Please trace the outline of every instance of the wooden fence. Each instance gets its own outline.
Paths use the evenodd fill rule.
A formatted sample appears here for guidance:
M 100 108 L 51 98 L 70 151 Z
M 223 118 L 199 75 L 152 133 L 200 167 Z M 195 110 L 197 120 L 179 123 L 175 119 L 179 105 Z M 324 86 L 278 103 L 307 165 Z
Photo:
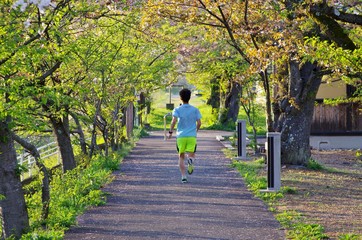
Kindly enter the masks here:
M 340 104 L 336 106 L 327 105 L 319 103 L 315 106 L 312 125 L 311 134 L 362 134 L 362 106 L 356 103 Z

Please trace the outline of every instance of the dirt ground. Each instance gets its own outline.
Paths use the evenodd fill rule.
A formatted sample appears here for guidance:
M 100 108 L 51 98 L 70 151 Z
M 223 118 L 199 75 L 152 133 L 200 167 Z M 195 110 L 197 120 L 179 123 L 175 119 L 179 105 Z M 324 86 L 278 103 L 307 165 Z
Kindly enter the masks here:
M 325 233 L 332 239 L 338 239 L 338 236 L 345 234 L 357 234 L 362 240 L 362 160 L 356 157 L 356 151 L 348 150 L 334 150 L 324 151 L 312 150 L 312 158 L 324 166 L 324 169 L 317 171 L 299 167 L 283 166 L 282 175 L 282 185 L 297 189 L 295 194 L 286 194 L 286 197 L 281 200 L 280 204 L 277 208 L 281 211 L 286 210 L 295 210 L 301 213 L 312 223 L 319 224 L 325 228 Z

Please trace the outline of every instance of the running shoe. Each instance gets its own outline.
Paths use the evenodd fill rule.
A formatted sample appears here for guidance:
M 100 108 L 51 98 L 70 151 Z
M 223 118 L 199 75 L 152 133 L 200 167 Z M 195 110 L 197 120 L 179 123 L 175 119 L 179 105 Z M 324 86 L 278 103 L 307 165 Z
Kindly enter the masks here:
M 187 181 L 188 183 L 187 178 L 182 178 L 181 181 L 183 183 L 187 183 Z
M 188 174 L 192 175 L 190 174 L 192 174 L 194 169 L 193 161 L 190 157 L 190 159 L 188 159 L 188 169 L 187 167 Z

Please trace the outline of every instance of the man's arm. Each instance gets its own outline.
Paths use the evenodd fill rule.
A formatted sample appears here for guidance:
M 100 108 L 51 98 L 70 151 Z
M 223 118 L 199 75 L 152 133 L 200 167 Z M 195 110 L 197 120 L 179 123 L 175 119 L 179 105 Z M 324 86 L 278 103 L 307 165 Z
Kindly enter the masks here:
M 171 124 L 169 134 L 169 138 L 171 138 L 174 128 L 177 122 L 177 119 L 174 115 L 171 122 Z
M 198 119 L 197 122 L 196 129 L 198 132 L 201 126 L 201 119 Z

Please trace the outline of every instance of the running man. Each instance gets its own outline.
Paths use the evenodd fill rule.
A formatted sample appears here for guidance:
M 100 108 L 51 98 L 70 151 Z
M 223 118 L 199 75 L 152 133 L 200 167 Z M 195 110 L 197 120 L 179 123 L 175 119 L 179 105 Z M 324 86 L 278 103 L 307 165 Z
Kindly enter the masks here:
M 173 116 L 170 128 L 169 134 L 169 138 L 171 138 L 173 133 L 174 128 L 177 122 L 177 130 L 176 134 L 177 150 L 179 154 L 179 166 L 181 174 L 181 183 L 187 183 L 185 160 L 186 155 L 187 157 L 188 165 L 187 170 L 190 175 L 193 171 L 193 164 L 195 159 L 195 155 L 197 143 L 196 137 L 201 125 L 201 115 L 199 110 L 195 107 L 189 104 L 189 101 L 191 97 L 191 91 L 188 89 L 182 89 L 179 93 L 182 105 L 174 109 L 172 115 Z

